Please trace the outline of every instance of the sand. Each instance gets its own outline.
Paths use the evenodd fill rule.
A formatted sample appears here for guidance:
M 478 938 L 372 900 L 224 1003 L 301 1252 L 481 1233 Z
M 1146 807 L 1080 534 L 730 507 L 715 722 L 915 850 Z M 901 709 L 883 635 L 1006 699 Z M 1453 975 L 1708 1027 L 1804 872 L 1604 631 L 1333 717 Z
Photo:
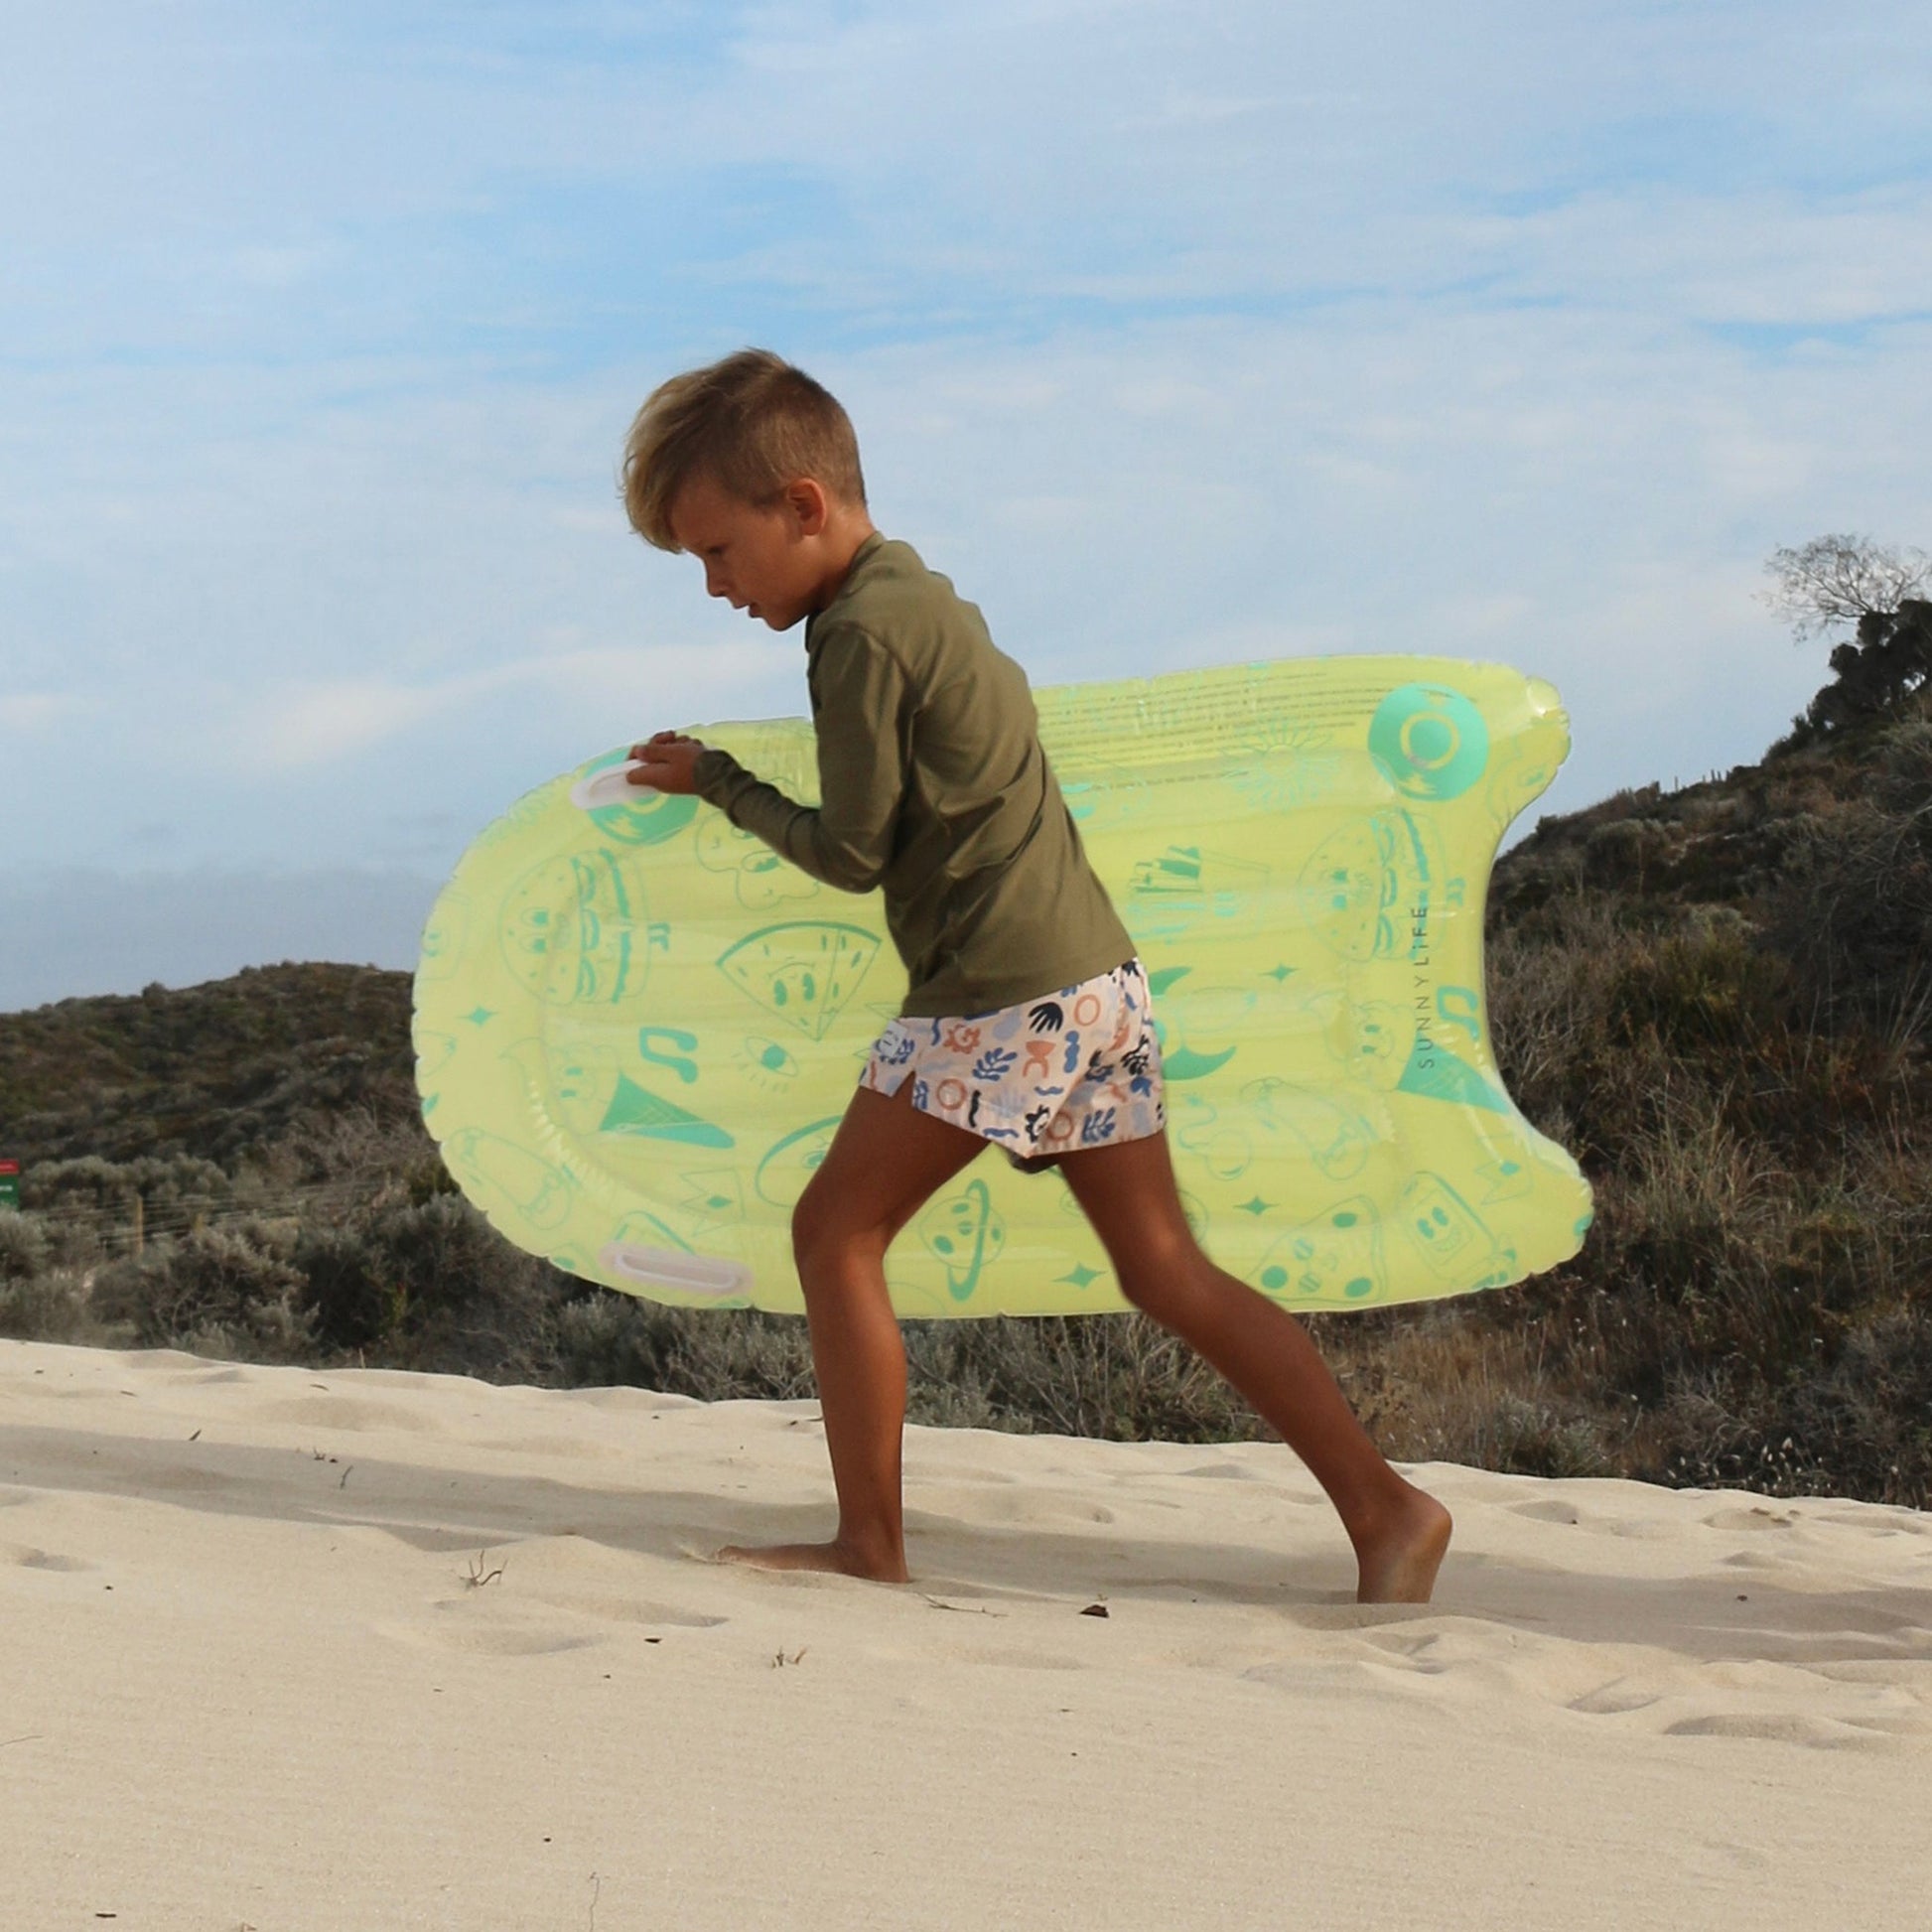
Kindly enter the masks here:
M 1340 1529 L 1303 1467 L 1280 1446 L 1122 1445 L 914 1429 L 906 1447 L 911 1587 L 753 1572 L 708 1561 L 719 1542 L 824 1534 L 831 1496 L 815 1404 L 697 1403 L 628 1390 L 553 1392 L 384 1371 L 320 1372 L 0 1341 L 0 1928 L 1023 1928 L 1903 1927 L 1926 1923 L 1932 1853 L 1932 1517 L 1876 1505 L 1420 1468 L 1459 1526 L 1433 1606 L 1358 1608 Z

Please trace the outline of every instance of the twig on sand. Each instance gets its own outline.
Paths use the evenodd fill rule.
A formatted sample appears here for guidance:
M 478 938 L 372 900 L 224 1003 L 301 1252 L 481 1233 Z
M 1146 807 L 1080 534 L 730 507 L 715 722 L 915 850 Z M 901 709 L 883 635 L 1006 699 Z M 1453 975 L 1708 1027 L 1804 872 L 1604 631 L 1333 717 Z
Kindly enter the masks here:
M 495 1568 L 485 1570 L 486 1551 L 480 1551 L 466 1577 L 466 1582 L 469 1587 L 480 1587 L 489 1583 L 500 1579 L 504 1573 L 504 1565 L 498 1564 Z
M 922 1601 L 939 1610 L 981 1614 L 1003 1618 L 1007 1612 L 984 1605 L 973 1605 L 954 1603 L 920 1591 Z

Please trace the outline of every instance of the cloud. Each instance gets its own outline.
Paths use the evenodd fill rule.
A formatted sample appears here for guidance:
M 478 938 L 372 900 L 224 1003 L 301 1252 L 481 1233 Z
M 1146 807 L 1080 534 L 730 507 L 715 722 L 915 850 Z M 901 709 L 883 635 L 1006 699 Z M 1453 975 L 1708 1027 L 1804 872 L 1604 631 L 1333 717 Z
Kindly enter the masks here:
M 367 679 L 265 693 L 251 708 L 252 714 L 239 730 L 240 750 L 261 770 L 300 770 L 333 761 L 391 736 L 459 700 L 465 688 L 475 689 L 475 681 L 457 681 L 438 690 L 404 688 Z
M 252 773 L 303 773 L 341 762 L 435 720 L 453 720 L 491 697 L 508 694 L 552 706 L 639 716 L 669 688 L 704 687 L 719 694 L 756 685 L 767 669 L 767 654 L 755 645 L 668 645 L 557 650 L 438 681 L 409 685 L 375 677 L 273 688 L 250 700 L 216 730 L 236 767 Z
M 1518 298 L 1585 304 L 1703 325 L 1780 325 L 1826 329 L 1932 315 L 1932 182 L 1916 180 L 1840 192 L 1759 191 L 1722 196 L 1657 184 L 1612 193 L 1590 192 L 1544 210 L 1476 217 L 1466 228 L 1472 261 Z
M 70 694 L 36 692 L 0 692 L 0 732 L 27 733 L 45 731 L 80 708 L 77 702 Z

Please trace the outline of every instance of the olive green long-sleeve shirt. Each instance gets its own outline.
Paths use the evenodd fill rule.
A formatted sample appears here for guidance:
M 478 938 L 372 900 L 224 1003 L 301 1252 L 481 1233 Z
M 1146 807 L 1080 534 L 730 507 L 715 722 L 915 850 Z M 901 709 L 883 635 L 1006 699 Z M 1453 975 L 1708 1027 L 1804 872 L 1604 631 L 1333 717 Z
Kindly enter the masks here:
M 1089 862 L 1038 739 L 1035 709 L 1023 668 L 993 645 L 981 614 L 904 544 L 874 534 L 861 546 L 835 598 L 806 624 L 807 676 L 817 740 L 821 804 L 796 803 L 714 747 L 700 755 L 694 775 L 698 794 L 814 878 L 851 893 L 884 890 L 889 929 L 909 975 L 906 1017 L 965 1016 L 1017 1004 L 1109 970 L 1133 956 L 1134 944 Z

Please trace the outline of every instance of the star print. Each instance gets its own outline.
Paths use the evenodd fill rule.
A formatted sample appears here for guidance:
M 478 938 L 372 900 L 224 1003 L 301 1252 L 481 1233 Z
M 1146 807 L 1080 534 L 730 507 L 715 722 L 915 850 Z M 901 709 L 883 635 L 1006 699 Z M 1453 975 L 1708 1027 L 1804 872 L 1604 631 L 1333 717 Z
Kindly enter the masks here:
M 464 1017 L 476 1026 L 481 1027 L 496 1016 L 492 1011 L 484 1007 L 480 1006 Z
M 1279 984 L 1292 976 L 1296 969 L 1285 964 L 1280 964 L 1275 968 L 1268 971 L 1263 975 L 1275 979 Z
M 1077 1265 L 1071 1272 L 1057 1279 L 1083 1289 L 1092 1282 L 1100 1278 L 1100 1271 L 1093 1270 L 1081 1265 Z
M 1255 1215 L 1259 1215 L 1267 1210 L 1273 1203 L 1267 1202 L 1257 1195 L 1246 1202 L 1238 1204 L 1241 1209 Z

